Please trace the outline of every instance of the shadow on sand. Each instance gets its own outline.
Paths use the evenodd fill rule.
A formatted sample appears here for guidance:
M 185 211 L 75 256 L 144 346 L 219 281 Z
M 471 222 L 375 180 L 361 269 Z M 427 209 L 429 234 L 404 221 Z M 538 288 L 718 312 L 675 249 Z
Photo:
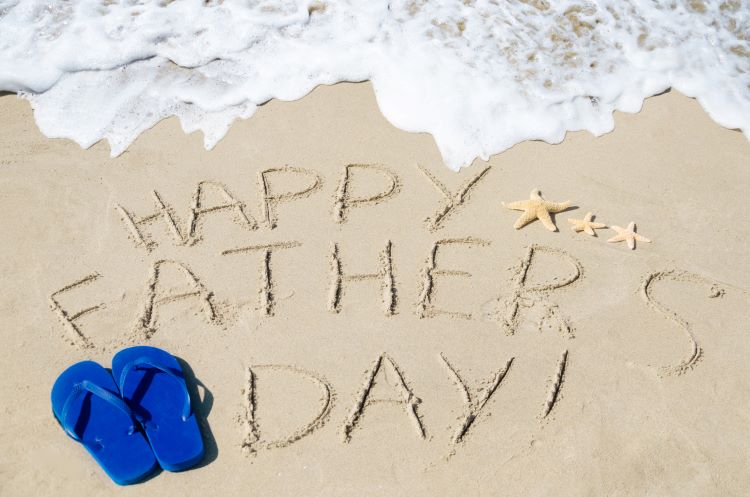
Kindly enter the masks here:
M 210 390 L 199 380 L 195 376 L 194 372 L 187 362 L 177 356 L 176 358 L 183 370 L 191 400 L 202 434 L 205 447 L 205 455 L 202 461 L 191 469 L 204 467 L 214 461 L 218 456 L 218 447 L 207 419 L 213 405 L 213 396 Z M 199 386 L 203 392 L 203 396 L 200 397 Z

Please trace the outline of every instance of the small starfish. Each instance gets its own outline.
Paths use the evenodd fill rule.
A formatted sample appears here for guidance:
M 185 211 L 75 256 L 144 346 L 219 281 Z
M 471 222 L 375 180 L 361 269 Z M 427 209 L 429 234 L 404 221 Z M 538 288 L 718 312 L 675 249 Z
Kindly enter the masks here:
M 597 236 L 594 230 L 608 227 L 605 224 L 593 222 L 593 216 L 591 212 L 587 212 L 585 216 L 582 220 L 570 218 L 567 220 L 573 225 L 571 229 L 577 232 L 581 232 L 582 231 L 591 236 Z
M 627 228 L 623 228 L 616 226 L 611 226 L 611 229 L 617 231 L 618 235 L 615 236 L 606 241 L 611 242 L 617 242 L 626 241 L 628 246 L 631 250 L 635 249 L 636 241 L 648 243 L 652 241 L 640 235 L 635 232 L 636 227 L 634 222 L 630 222 Z
M 541 196 L 539 190 L 535 189 L 531 191 L 529 200 L 512 202 L 507 204 L 502 203 L 503 206 L 510 209 L 524 211 L 514 224 L 514 229 L 519 229 L 536 219 L 540 220 L 547 230 L 552 231 L 557 231 L 557 228 L 552 219 L 549 213 L 558 213 L 564 211 L 570 207 L 570 201 L 557 203 L 544 200 Z

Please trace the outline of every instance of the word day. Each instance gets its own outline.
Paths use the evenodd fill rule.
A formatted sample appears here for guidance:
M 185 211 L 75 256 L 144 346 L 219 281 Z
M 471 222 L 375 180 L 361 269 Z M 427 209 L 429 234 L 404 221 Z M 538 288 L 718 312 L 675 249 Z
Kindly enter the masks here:
M 284 448 L 305 437 L 322 427 L 330 416 L 337 394 L 331 382 L 317 372 L 282 364 L 261 364 L 248 367 L 246 371 L 245 386 L 242 392 L 242 407 L 239 419 L 243 434 L 241 444 L 242 449 L 247 455 L 254 454 L 260 449 Z M 365 423 L 363 419 L 365 413 L 378 403 L 401 412 L 417 438 L 428 439 L 428 430 L 421 411 L 422 400 L 406 378 L 405 372 L 389 354 L 382 352 L 368 368 L 338 430 L 343 443 L 349 443 Z M 478 381 L 470 381 L 443 352 L 435 357 L 445 373 L 444 379 L 454 385 L 461 402 L 462 413 L 451 430 L 450 441 L 453 445 L 464 442 L 478 419 L 488 417 L 489 405 L 498 390 L 505 384 L 514 364 L 519 361 L 515 356 L 500 360 L 490 375 Z M 319 392 L 316 409 L 312 413 L 307 423 L 303 423 L 285 436 L 269 439 L 264 435 L 258 413 L 258 408 L 265 394 L 284 392 L 285 388 L 266 388 L 264 395 L 259 394 L 258 375 L 266 382 L 274 384 L 273 377 L 286 378 L 287 383 L 307 384 Z M 563 350 L 549 376 L 550 380 L 544 399 L 540 398 L 537 419 L 542 421 L 549 417 L 558 401 L 564 383 L 569 354 L 567 350 Z M 299 409 L 298 400 L 291 396 L 284 405 L 284 409 Z M 387 393 L 375 394 L 375 384 L 386 385 Z

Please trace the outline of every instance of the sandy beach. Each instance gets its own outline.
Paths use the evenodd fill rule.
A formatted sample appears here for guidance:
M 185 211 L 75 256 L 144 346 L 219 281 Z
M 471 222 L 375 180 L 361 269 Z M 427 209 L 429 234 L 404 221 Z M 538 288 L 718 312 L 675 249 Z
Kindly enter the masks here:
M 11 94 L 0 95 L 0 275 L 1 356 L 0 496 L 183 495 L 280 496 L 744 496 L 750 486 L 747 451 L 750 444 L 750 338 L 746 310 L 750 300 L 750 225 L 747 221 L 750 145 L 742 133 L 720 127 L 694 101 L 673 91 L 647 100 L 640 114 L 615 114 L 615 132 L 597 138 L 585 132 L 570 133 L 561 145 L 527 142 L 455 173 L 444 166 L 431 135 L 402 132 L 382 118 L 370 83 L 321 86 L 298 102 L 269 101 L 251 119 L 237 122 L 212 151 L 205 151 L 199 133 L 185 135 L 172 118 L 144 133 L 124 154 L 112 160 L 105 142 L 86 150 L 69 141 L 46 139 L 36 128 L 29 103 Z M 163 473 L 132 487 L 115 487 L 82 447 L 68 438 L 50 413 L 50 388 L 61 370 L 87 358 L 107 367 L 118 348 L 145 343 L 169 350 L 184 362 L 208 452 L 201 466 L 183 473 Z M 570 208 L 553 216 L 558 232 L 548 231 L 538 219 L 517 230 L 512 227 L 522 213 L 502 205 L 527 199 L 535 188 L 549 201 L 572 203 Z M 570 229 L 589 212 L 608 227 L 634 225 L 652 243 L 607 243 L 618 232 L 603 227 L 593 236 Z

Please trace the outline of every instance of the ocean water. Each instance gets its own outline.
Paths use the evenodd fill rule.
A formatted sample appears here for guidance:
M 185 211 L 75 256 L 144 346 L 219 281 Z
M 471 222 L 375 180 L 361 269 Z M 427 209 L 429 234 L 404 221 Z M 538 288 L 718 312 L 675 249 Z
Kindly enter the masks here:
M 0 90 L 17 92 L 32 103 L 37 124 L 45 136 L 72 138 L 84 148 L 106 138 L 114 156 L 122 153 L 140 133 L 167 117 L 178 116 L 185 131 L 202 130 L 206 148 L 214 147 L 237 118 L 250 118 L 258 106 L 272 98 L 291 100 L 301 98 L 319 84 L 371 80 L 383 115 L 394 125 L 407 131 L 432 133 L 447 166 L 456 169 L 530 139 L 559 143 L 568 130 L 587 130 L 597 135 L 613 130 L 613 111 L 638 112 L 644 99 L 671 87 L 696 99 L 719 125 L 741 130 L 750 139 L 750 0 L 171 0 L 0 0 Z

